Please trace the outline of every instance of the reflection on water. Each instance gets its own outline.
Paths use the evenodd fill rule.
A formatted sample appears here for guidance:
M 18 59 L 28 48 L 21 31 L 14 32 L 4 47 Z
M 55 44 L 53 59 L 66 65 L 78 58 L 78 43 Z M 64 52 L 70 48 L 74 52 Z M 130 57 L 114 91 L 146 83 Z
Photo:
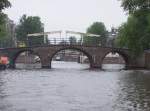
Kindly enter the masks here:
M 30 64 L 21 63 L 17 63 L 16 65 L 16 69 L 38 69 L 42 68 L 41 64 L 40 63 Z
M 103 70 L 108 71 L 114 71 L 121 70 L 125 69 L 125 64 L 103 64 L 102 67 Z
M 52 68 L 57 69 L 88 69 L 89 68 L 89 64 L 83 64 L 75 62 L 71 62 L 59 61 L 52 61 Z
M 72 64 L 75 68 L 71 69 L 71 68 L 64 69 L 69 66 L 63 62 L 63 68 L 57 68 L 46 70 L 39 69 L 37 70 L 8 70 L 0 72 L 0 111 L 150 111 L 150 71 L 132 71 L 134 70 L 127 71 L 121 70 L 123 71 L 111 71 L 89 70 L 83 70 L 83 67 L 79 66 L 76 64 Z

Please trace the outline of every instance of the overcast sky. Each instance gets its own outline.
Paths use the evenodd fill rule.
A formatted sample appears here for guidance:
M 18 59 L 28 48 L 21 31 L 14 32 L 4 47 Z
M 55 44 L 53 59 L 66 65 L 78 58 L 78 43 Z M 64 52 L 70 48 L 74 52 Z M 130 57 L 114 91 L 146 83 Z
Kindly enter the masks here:
M 41 17 L 41 21 L 44 23 L 45 27 L 45 31 L 62 30 L 71 30 L 76 31 L 85 32 L 88 26 L 91 25 L 94 21 L 104 22 L 108 30 L 112 26 L 116 27 L 120 25 L 122 23 L 126 21 L 127 17 L 125 13 L 121 7 L 120 6 L 120 2 L 117 0 L 10 0 L 11 4 L 12 2 L 12 7 L 4 11 L 8 14 L 9 18 L 15 21 L 15 23 L 18 23 L 20 17 L 24 14 L 26 14 L 30 16 L 39 16 Z

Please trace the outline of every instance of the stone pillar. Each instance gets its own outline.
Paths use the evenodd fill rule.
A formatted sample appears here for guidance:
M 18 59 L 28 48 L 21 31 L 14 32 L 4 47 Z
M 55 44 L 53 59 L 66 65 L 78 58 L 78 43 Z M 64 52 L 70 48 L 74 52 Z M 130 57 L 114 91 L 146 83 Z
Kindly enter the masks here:
M 51 66 L 50 61 L 48 57 L 41 57 L 41 62 L 42 68 L 46 68 L 47 69 L 51 68 Z
M 101 57 L 99 56 L 94 55 L 92 56 L 93 62 L 91 65 L 91 68 L 97 68 L 101 69 L 102 68 L 102 64 Z
M 50 61 L 48 54 L 48 52 L 47 48 L 43 49 L 45 48 L 36 48 L 38 49 L 34 49 L 34 54 L 35 52 L 38 56 L 39 55 L 41 62 L 42 69 L 43 68 L 47 68 L 45 69 L 51 68 Z
M 145 65 L 146 69 L 150 69 L 150 52 L 146 52 L 145 55 Z

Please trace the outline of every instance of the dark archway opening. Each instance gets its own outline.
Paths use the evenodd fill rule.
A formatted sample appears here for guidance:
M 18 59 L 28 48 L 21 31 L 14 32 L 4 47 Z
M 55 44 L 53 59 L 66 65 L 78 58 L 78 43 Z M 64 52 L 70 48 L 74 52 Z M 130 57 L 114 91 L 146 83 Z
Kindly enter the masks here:
M 23 52 L 19 52 L 16 57 L 14 61 L 15 65 L 15 68 L 18 69 L 37 69 L 42 68 L 41 61 L 40 57 L 32 52 L 33 51 L 21 51 Z
M 116 52 L 114 53 L 111 52 L 107 54 L 104 58 L 102 64 L 102 69 L 105 70 L 121 70 L 126 68 L 127 61 L 125 57 L 123 55 Z
M 51 59 L 50 63 L 52 68 L 69 69 L 89 69 L 91 65 L 91 60 L 92 60 L 90 56 L 86 53 L 77 49 L 63 49 L 58 51 L 57 51 Z

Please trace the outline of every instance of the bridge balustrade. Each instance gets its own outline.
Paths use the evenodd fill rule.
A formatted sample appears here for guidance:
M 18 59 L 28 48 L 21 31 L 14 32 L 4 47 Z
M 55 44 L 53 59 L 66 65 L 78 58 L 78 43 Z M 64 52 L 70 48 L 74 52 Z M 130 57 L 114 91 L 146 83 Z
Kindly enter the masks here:
M 114 45 L 111 45 L 107 43 L 107 39 L 105 42 L 102 40 L 98 40 L 94 38 L 95 37 L 89 39 L 85 39 L 83 36 L 83 38 L 69 37 L 64 38 L 56 37 L 54 38 L 50 38 L 44 41 L 44 40 L 39 43 L 39 40 L 38 42 L 34 41 L 36 40 L 35 38 L 33 42 L 33 40 L 29 39 L 27 41 L 23 42 L 17 41 L 17 43 L 13 42 L 9 40 L 1 40 L 0 43 L 0 48 L 10 48 L 15 47 L 13 48 L 18 47 L 27 47 L 38 46 L 53 45 L 77 45 L 92 46 L 99 46 L 110 47 L 114 47 Z
M 40 46 L 44 45 L 42 46 L 49 45 L 78 45 L 83 46 L 81 45 L 86 46 L 95 46 L 110 47 L 115 47 L 113 46 L 109 46 L 111 45 L 106 43 L 108 42 L 103 42 L 102 44 L 102 41 L 98 41 L 98 40 L 93 41 L 94 39 L 95 38 L 91 39 L 87 40 L 89 41 L 84 40 L 84 37 L 83 39 L 79 38 L 73 38 L 75 37 L 71 38 L 50 38 L 50 39 L 46 41 L 46 43 L 33 45 L 32 42 L 30 42 L 31 44 L 27 46 Z

